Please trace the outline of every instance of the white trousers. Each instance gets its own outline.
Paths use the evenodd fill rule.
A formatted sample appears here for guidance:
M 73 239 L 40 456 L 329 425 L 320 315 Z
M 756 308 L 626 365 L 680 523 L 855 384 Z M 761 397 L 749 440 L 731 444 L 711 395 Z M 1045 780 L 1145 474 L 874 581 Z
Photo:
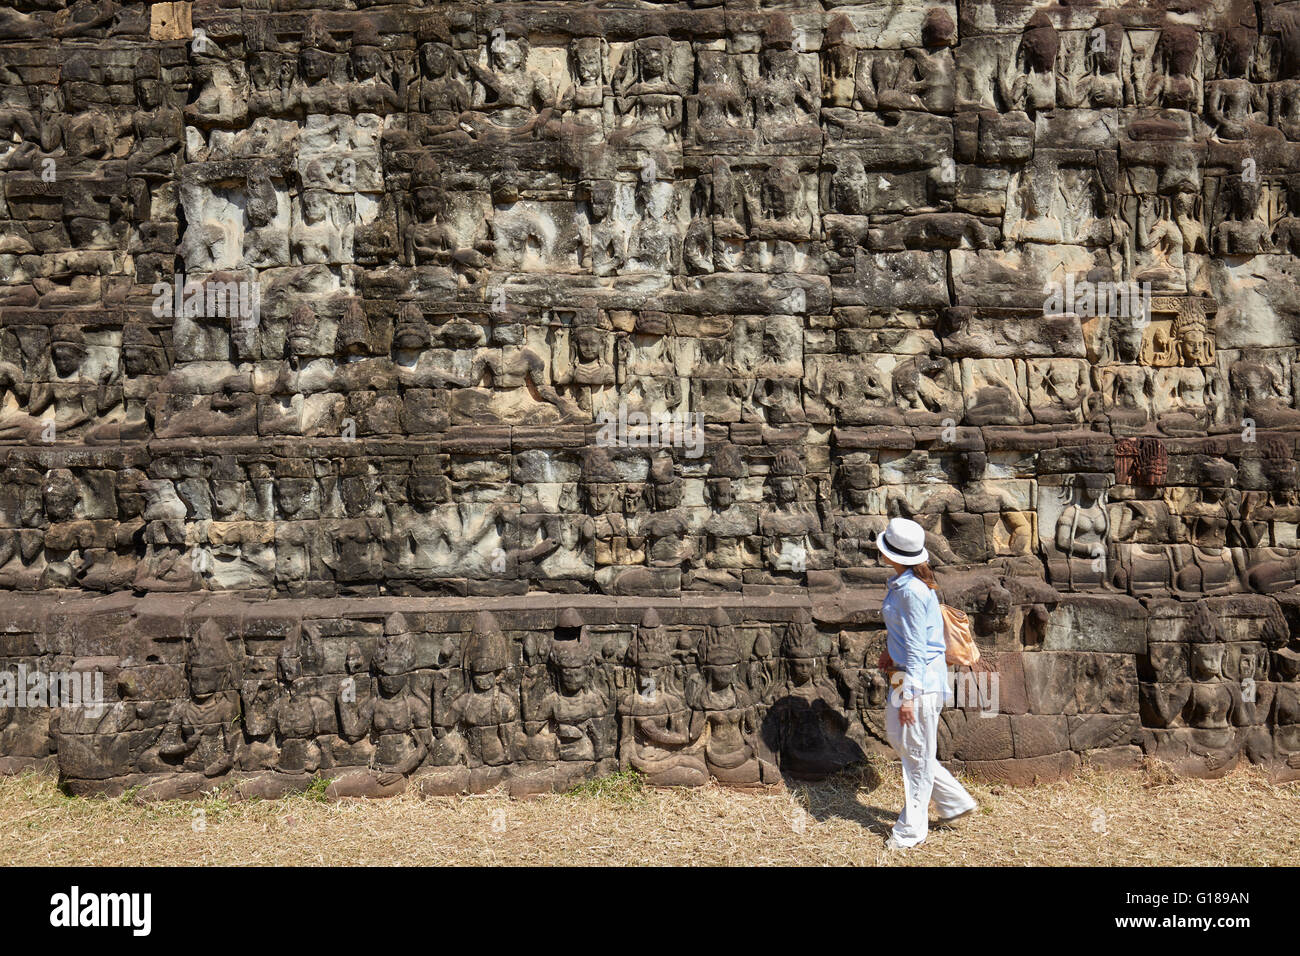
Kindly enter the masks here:
M 889 741 L 901 760 L 905 794 L 905 805 L 893 829 L 893 834 L 899 844 L 914 846 L 924 841 L 928 833 L 928 809 L 932 796 L 941 819 L 954 816 L 976 807 L 976 802 L 960 783 L 937 760 L 937 729 L 944 695 L 940 693 L 921 694 L 915 700 L 916 721 L 904 726 L 899 719 L 898 693 L 891 693 L 886 708 L 886 730 Z

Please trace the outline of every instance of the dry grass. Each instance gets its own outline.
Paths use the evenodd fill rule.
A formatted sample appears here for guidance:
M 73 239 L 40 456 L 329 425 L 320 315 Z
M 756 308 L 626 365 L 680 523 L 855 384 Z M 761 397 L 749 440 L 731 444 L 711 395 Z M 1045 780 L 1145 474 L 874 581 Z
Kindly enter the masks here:
M 634 777 L 620 776 L 568 793 L 520 803 L 499 794 L 451 799 L 423 799 L 411 793 L 389 800 L 323 802 L 311 793 L 274 801 L 231 802 L 219 796 L 194 804 L 70 798 L 59 791 L 51 778 L 34 774 L 0 779 L 0 864 L 193 865 L 545 864 L 844 865 L 984 864 L 1142 865 L 1293 864 L 1300 850 L 1300 784 L 1272 785 L 1258 772 L 1244 768 L 1219 781 L 1176 780 L 1155 765 L 1138 774 L 1084 770 L 1071 781 L 1020 789 L 968 783 L 982 808 L 956 828 L 935 830 L 925 845 L 903 854 L 884 852 L 882 842 L 901 802 L 897 769 L 874 757 L 872 764 L 851 776 L 815 786 L 747 792 L 714 787 L 665 791 L 642 787 Z

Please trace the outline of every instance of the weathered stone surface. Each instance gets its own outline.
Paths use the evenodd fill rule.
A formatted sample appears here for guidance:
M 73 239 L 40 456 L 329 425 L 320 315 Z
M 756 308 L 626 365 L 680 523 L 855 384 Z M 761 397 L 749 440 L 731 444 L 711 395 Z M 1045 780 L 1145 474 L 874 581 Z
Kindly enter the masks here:
M 1136 600 L 1118 595 L 1096 596 L 1072 596 L 1054 609 L 1048 617 L 1043 644 L 1044 650 L 1081 650 L 1115 652 L 1142 655 L 1146 649 L 1146 623 L 1142 605 Z
M 328 775 L 332 794 L 457 793 L 503 784 L 524 796 L 624 765 L 670 786 L 716 779 L 743 786 L 834 772 L 883 739 L 882 592 L 874 538 L 895 514 L 920 521 L 946 601 L 969 612 L 988 667 L 945 718 L 944 755 L 1006 780 L 1066 773 L 1082 752 L 1124 766 L 1137 746 L 1190 772 L 1217 775 L 1243 758 L 1300 778 L 1300 365 L 1300 218 L 1300 14 L 1274 4 L 1158 11 L 1104 3 L 789 4 L 739 11 L 696 0 L 625 9 L 579 2 L 468 4 L 77 3 L 17 0 L 0 17 L 0 669 L 103 675 L 107 710 L 94 718 L 0 697 L 0 771 L 56 760 L 72 791 L 192 796 L 230 778 L 247 794 L 273 796 Z

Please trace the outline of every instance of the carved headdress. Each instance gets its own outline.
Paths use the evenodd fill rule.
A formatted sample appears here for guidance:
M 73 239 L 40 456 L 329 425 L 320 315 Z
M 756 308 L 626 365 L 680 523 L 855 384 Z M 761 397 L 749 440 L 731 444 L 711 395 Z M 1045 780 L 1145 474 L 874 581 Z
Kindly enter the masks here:
M 350 298 L 339 322 L 336 334 L 336 351 L 341 354 L 352 353 L 364 353 L 369 349 L 370 331 L 368 318 L 359 298 Z
M 396 635 L 386 635 L 379 645 L 373 663 L 375 669 L 380 675 L 390 676 L 404 674 L 412 670 L 415 664 L 415 652 L 413 640 L 410 634 L 398 634 Z
M 562 668 L 584 666 L 592 661 L 593 653 L 582 617 L 574 607 L 564 608 L 558 618 L 554 637 L 551 643 L 548 656 L 549 663 Z
M 802 659 L 815 658 L 818 654 L 818 633 L 807 611 L 801 609 L 796 615 L 795 621 L 786 627 L 781 650 L 783 656 L 789 659 Z
M 418 350 L 428 348 L 431 341 L 430 333 L 427 322 L 419 305 L 413 302 L 406 302 L 400 307 L 395 326 L 393 343 L 395 348 L 403 350 Z
M 728 613 L 722 607 L 715 607 L 710 616 L 700 651 L 701 661 L 706 666 L 725 666 L 738 664 L 741 660 L 741 650 Z
M 465 664 L 472 673 L 493 673 L 506 669 L 511 664 L 509 646 L 505 636 L 492 613 L 484 611 L 479 613 L 475 619 L 473 633 L 465 647 Z
M 187 645 L 187 667 L 192 679 L 195 674 L 204 674 L 210 678 L 221 677 L 217 682 L 204 681 L 212 686 L 234 687 L 240 674 L 240 656 L 227 638 L 222 626 L 213 618 L 207 618 Z
M 634 666 L 645 669 L 653 669 L 671 666 L 673 662 L 671 651 L 672 637 L 661 624 L 659 616 L 654 608 L 650 607 L 645 611 L 630 649 L 630 663 Z

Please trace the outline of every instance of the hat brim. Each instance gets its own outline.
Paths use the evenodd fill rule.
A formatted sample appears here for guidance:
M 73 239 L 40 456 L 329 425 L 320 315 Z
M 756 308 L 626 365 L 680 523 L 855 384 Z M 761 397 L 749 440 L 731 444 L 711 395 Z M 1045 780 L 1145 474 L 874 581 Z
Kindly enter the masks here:
M 882 532 L 876 536 L 875 543 L 879 551 L 886 557 L 900 565 L 913 566 L 928 562 L 929 557 L 927 549 L 923 547 L 918 555 L 905 555 L 891 548 L 885 538 L 886 533 Z

